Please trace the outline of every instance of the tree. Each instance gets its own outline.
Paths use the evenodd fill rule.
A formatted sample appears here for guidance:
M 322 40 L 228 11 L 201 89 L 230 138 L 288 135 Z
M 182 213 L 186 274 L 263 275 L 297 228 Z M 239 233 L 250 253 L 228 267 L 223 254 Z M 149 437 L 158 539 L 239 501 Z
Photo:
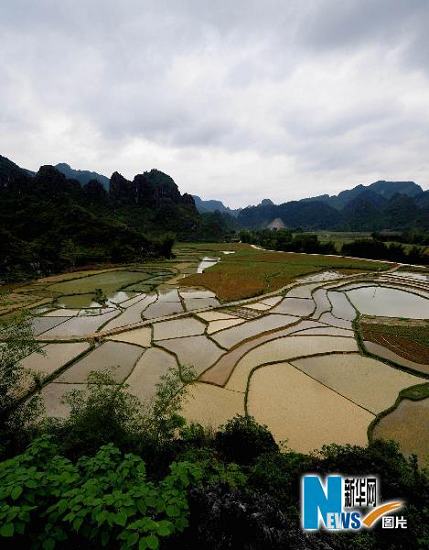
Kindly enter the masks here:
M 34 337 L 29 317 L 23 313 L 11 320 L 0 320 L 0 442 L 0 455 L 5 453 L 8 446 L 10 450 L 22 447 L 22 443 L 26 438 L 27 431 L 31 429 L 36 419 L 40 415 L 41 409 L 40 399 L 37 395 L 24 402 L 23 399 L 31 388 L 37 378 L 23 368 L 21 361 L 28 355 L 32 353 L 43 353 L 40 345 Z
M 88 377 L 88 384 L 86 390 L 73 390 L 65 395 L 64 400 L 70 407 L 70 415 L 64 420 L 51 423 L 51 427 L 61 441 L 65 452 L 72 456 L 80 456 L 93 453 L 102 445 L 112 443 L 122 449 L 130 451 L 139 451 L 145 446 L 159 447 L 174 437 L 176 431 L 186 423 L 180 412 L 181 406 L 189 385 L 196 378 L 191 368 L 182 366 L 171 369 L 161 378 L 157 386 L 157 391 L 153 399 L 147 403 L 143 403 L 135 396 L 129 393 L 127 384 L 118 385 L 109 372 L 91 372 Z
M 267 452 L 278 451 L 278 447 L 271 433 L 266 426 L 257 423 L 253 417 L 245 415 L 237 415 L 220 428 L 216 435 L 216 446 L 228 460 L 241 464 L 250 464 L 260 455 Z

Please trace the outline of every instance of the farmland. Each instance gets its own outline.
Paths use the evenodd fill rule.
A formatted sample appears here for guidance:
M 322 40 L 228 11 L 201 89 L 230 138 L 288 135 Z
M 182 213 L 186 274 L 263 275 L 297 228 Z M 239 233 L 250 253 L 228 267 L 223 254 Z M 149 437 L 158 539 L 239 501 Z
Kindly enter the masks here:
M 306 452 L 327 443 L 365 444 L 368 428 L 394 404 L 399 393 L 424 382 L 429 376 L 427 333 L 428 284 L 424 276 L 398 271 L 396 264 L 331 256 L 268 251 L 238 243 L 207 244 L 181 243 L 175 247 L 175 259 L 79 272 L 45 278 L 14 289 L 15 302 L 11 300 L 17 310 L 29 300 L 33 330 L 44 351 L 43 355 L 35 353 L 24 359 L 23 366 L 30 373 L 38 370 L 42 385 L 41 393 L 49 416 L 67 417 L 69 410 L 62 397 L 70 390 L 85 388 L 92 370 L 106 370 L 115 385 L 127 384 L 134 396 L 145 402 L 153 398 L 160 378 L 177 365 L 192 365 L 197 378 L 183 407 L 183 413 L 187 419 L 216 429 L 235 414 L 249 414 L 268 426 L 278 441 L 287 439 L 292 448 Z M 402 425 L 410 417 L 410 426 L 404 448 L 409 452 L 414 430 L 417 443 L 418 433 L 412 410 L 400 409 Z M 420 445 L 415 449 L 423 461 L 426 448 Z M 25 391 L 35 391 L 29 378 Z M 421 407 L 418 414 L 425 416 L 427 408 Z M 397 437 L 400 443 L 404 432 L 398 430 Z

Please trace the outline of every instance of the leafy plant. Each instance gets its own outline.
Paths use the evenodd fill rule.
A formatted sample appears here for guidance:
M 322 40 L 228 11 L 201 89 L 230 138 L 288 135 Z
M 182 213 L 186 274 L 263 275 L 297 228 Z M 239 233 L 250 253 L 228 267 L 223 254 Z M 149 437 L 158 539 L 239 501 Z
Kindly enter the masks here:
M 107 300 L 107 297 L 103 290 L 99 288 L 97 288 L 95 289 L 95 293 L 94 300 L 99 304 L 104 305 Z
M 150 403 L 146 418 L 146 428 L 154 437 L 159 443 L 172 438 L 177 430 L 185 426 L 185 420 L 180 414 L 182 404 L 188 390 L 189 385 L 195 382 L 196 377 L 194 369 L 189 366 L 184 365 L 170 369 L 166 373 L 160 377 L 160 381 L 156 386 L 157 390 L 154 398 Z
M 86 453 L 94 453 L 100 446 L 111 442 L 125 450 L 139 452 L 143 446 L 160 446 L 174 438 L 177 430 L 185 425 L 185 420 L 180 414 L 181 405 L 187 391 L 187 386 L 193 382 L 195 376 L 192 368 L 183 366 L 171 369 L 160 378 L 154 398 L 147 403 L 143 403 L 135 396 L 129 393 L 127 384 L 116 384 L 111 372 L 91 372 L 88 377 L 88 383 L 85 390 L 74 390 L 65 395 L 64 400 L 70 407 L 69 417 L 65 420 L 48 423 L 47 430 L 54 430 L 66 453 L 76 457 Z
M 60 421 L 48 423 L 46 427 L 47 431 L 53 430 L 61 444 L 65 452 L 71 456 L 78 457 L 85 453 L 92 454 L 102 445 L 112 443 L 125 450 L 131 450 L 136 442 L 142 435 L 144 428 L 144 411 L 138 398 L 127 392 L 128 386 L 116 384 L 110 372 L 94 372 L 89 373 L 88 384 L 85 390 L 73 390 L 64 395 L 64 401 L 70 408 L 70 415 L 65 419 Z
M 122 454 L 113 444 L 103 445 L 93 457 L 82 457 L 75 463 L 57 454 L 58 448 L 48 436 L 35 440 L 26 452 L 0 464 L 0 537 L 20 536 L 23 544 L 40 544 L 47 549 L 54 548 L 64 541 L 84 541 L 100 547 L 115 545 L 123 548 L 158 549 L 161 538 L 183 530 L 188 523 L 188 508 L 186 492 L 191 483 L 197 483 L 201 478 L 201 468 L 196 464 L 186 462 L 172 463 L 170 473 L 158 484 L 147 480 L 145 464 L 141 458 L 132 454 Z

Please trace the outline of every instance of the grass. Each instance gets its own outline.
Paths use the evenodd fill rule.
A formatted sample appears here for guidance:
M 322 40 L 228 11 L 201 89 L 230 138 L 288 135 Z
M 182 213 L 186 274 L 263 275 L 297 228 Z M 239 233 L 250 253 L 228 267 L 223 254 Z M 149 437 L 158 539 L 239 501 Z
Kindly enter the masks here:
M 320 231 L 316 231 L 307 233 L 313 234 L 317 234 L 319 241 L 324 244 L 328 242 L 333 242 L 337 251 L 340 252 L 343 244 L 352 242 L 358 239 L 371 239 L 371 232 L 342 232 Z
M 429 398 L 429 383 L 424 383 L 418 385 L 407 388 L 401 391 L 399 395 L 400 395 L 401 399 L 408 399 L 416 401 L 423 399 Z
M 379 319 L 364 318 L 360 318 L 360 326 L 364 340 L 368 340 L 381 345 L 407 359 L 421 363 L 429 363 L 429 323 L 423 320 L 393 319 L 387 319 L 382 321 Z
M 206 244 L 186 245 L 190 248 L 199 247 L 213 254 L 222 250 L 234 250 L 236 254 L 222 255 L 221 262 L 208 269 L 204 273 L 191 275 L 181 280 L 179 284 L 187 286 L 201 286 L 209 289 L 216 293 L 221 300 L 226 301 L 248 298 L 279 289 L 300 276 L 325 270 L 335 270 L 347 274 L 371 271 L 384 270 L 390 266 L 386 263 L 337 257 L 280 252 L 272 252 L 255 249 L 249 245 L 238 243 L 224 243 L 220 244 Z
M 399 272 L 404 272 L 402 271 L 409 272 L 420 273 L 425 274 L 429 274 L 429 267 L 420 266 L 418 267 L 414 267 L 416 266 L 411 267 L 406 265 L 402 266 L 401 265 L 398 269 Z M 429 247 L 428 250 L 429 252 Z
M 384 322 L 384 318 L 370 318 L 362 317 L 361 322 L 362 328 L 365 330 L 390 336 L 407 338 L 413 341 L 429 346 L 429 322 L 422 320 L 416 320 L 388 318 Z

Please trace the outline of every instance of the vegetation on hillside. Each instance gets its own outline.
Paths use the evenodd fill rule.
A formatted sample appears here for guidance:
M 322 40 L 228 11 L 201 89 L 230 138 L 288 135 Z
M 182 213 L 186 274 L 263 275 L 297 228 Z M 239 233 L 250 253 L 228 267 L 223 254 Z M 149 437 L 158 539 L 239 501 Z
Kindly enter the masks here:
M 415 244 L 409 247 L 399 242 L 385 242 L 379 238 L 383 236 L 375 232 L 371 238 L 356 237 L 345 240 L 338 249 L 334 232 L 329 235 L 332 240 L 320 239 L 318 234 L 305 233 L 301 231 L 293 231 L 285 229 L 275 230 L 264 229 L 260 230 L 243 230 L 239 233 L 241 242 L 255 244 L 264 248 L 274 250 L 322 254 L 335 254 L 339 252 L 343 255 L 405 263 L 420 264 L 429 264 L 429 254 L 425 252 L 425 247 Z M 427 235 L 423 232 L 403 233 L 398 236 L 404 240 L 408 238 L 414 242 L 424 243 Z
M 132 183 L 116 173 L 112 176 L 108 192 L 99 181 L 93 180 L 82 186 L 78 181 L 67 178 L 52 166 L 44 166 L 34 175 L 20 168 L 4 157 L 0 157 L 0 281 L 12 281 L 66 270 L 89 264 L 141 261 L 149 257 L 170 257 L 175 235 L 188 237 L 198 233 L 202 221 L 189 194 L 181 195 L 174 181 L 167 175 L 155 170 L 136 176 Z
M 380 181 L 367 186 L 360 185 L 352 189 L 343 191 L 335 196 L 323 195 L 276 205 L 269 201 L 264 200 L 258 205 L 245 208 L 240 211 L 237 216 L 238 223 L 244 228 L 255 229 L 266 227 L 273 219 L 280 218 L 287 228 L 299 228 L 310 231 L 327 229 L 339 231 L 349 231 L 412 230 L 429 230 L 429 191 L 424 192 L 421 187 L 412 182 L 396 182 Z
M 290 230 L 284 229 L 274 230 L 264 229 L 266 230 L 240 231 L 240 240 L 244 243 L 252 243 L 267 249 L 285 251 L 324 254 L 335 254 L 336 250 L 332 242 L 321 243 L 316 234 L 309 234 L 300 232 L 294 233 Z

